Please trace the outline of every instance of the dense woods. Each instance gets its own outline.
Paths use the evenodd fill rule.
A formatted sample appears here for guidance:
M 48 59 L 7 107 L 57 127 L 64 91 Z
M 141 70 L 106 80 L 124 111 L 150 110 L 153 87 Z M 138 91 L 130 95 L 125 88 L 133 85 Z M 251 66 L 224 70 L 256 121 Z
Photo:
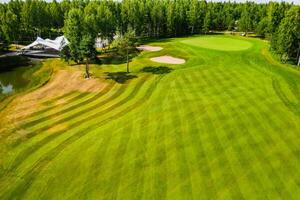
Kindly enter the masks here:
M 49 3 L 38 0 L 29 0 L 23 1 L 17 0 L 13 0 L 5 4 L 0 4 L 0 44 L 2 49 L 7 47 L 8 43 L 25 43 L 34 40 L 36 36 L 49 37 L 54 37 L 64 33 L 77 43 L 77 47 L 85 32 L 89 33 L 87 37 L 94 38 L 99 37 L 112 41 L 113 37 L 117 32 L 122 35 L 129 29 L 133 29 L 137 36 L 146 37 L 172 37 L 196 34 L 206 34 L 210 31 L 241 31 L 246 33 L 253 32 L 270 40 L 272 50 L 276 51 L 284 62 L 290 60 L 297 64 L 300 52 L 300 7 L 292 4 L 282 3 L 256 4 L 252 2 L 242 3 L 218 3 L 208 2 L 201 0 L 135 0 L 113 1 L 106 0 L 102 1 L 74 0 L 75 1 L 65 0 L 58 2 L 54 1 Z

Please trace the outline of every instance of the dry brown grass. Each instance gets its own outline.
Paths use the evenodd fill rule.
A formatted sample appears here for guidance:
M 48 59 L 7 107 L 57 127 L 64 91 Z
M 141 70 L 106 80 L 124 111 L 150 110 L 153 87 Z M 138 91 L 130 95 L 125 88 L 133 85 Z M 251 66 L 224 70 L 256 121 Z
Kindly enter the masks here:
M 3 129 L 11 129 L 19 124 L 20 119 L 25 119 L 29 116 L 34 112 L 41 109 L 45 108 L 50 105 L 44 102 L 48 102 L 54 99 L 72 92 L 79 92 L 83 93 L 88 92 L 92 93 L 101 91 L 110 84 L 104 80 L 96 79 L 92 79 L 86 80 L 83 75 L 83 72 L 72 68 L 64 67 L 60 67 L 65 69 L 59 69 L 54 72 L 51 79 L 46 85 L 31 92 L 23 94 L 18 96 L 6 107 L 5 112 L 0 113 L 1 124 Z M 55 101 L 54 105 L 62 108 L 68 102 L 63 98 L 58 101 Z

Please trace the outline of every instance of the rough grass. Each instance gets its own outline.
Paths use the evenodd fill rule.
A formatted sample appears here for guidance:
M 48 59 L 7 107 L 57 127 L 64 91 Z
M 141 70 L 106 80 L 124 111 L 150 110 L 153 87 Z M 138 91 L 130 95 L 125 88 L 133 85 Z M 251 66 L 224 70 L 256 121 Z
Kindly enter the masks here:
M 256 39 L 247 39 L 224 36 L 209 36 L 207 44 L 214 46 L 220 43 L 220 48 L 216 51 L 202 44 L 206 37 L 183 38 L 151 43 L 164 47 L 161 52 L 143 52 L 131 62 L 131 69 L 136 77 L 121 84 L 112 80 L 106 80 L 107 73 L 117 73 L 126 68 L 124 64 L 93 66 L 91 70 L 93 74 L 107 81 L 109 85 L 99 92 L 89 93 L 69 93 L 41 102 L 41 108 L 37 110 L 30 110 L 31 115 L 25 119 L 17 117 L 18 126 L 3 128 L 0 140 L 1 149 L 0 170 L 0 199 L 236 199 L 299 199 L 300 193 L 299 153 L 300 111 L 300 73 L 291 67 L 282 65 L 273 60 L 267 51 L 268 45 L 263 41 Z M 155 64 L 148 60 L 152 57 L 166 54 L 183 57 L 188 61 L 183 65 L 178 66 Z M 220 51 L 229 39 L 243 51 Z M 243 46 L 249 43 L 251 48 Z M 9 107 L 5 111 L 9 115 Z

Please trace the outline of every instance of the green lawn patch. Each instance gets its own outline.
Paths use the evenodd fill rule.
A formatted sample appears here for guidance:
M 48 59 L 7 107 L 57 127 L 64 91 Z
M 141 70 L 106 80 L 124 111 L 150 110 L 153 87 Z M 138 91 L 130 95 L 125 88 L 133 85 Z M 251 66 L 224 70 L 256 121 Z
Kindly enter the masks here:
M 183 43 L 191 45 L 196 46 L 203 48 L 214 49 L 212 50 L 231 51 L 238 51 L 245 50 L 251 47 L 253 45 L 249 42 L 244 40 L 233 38 L 226 37 L 210 36 L 203 36 L 201 37 L 194 37 L 190 39 L 184 40 L 182 41 Z

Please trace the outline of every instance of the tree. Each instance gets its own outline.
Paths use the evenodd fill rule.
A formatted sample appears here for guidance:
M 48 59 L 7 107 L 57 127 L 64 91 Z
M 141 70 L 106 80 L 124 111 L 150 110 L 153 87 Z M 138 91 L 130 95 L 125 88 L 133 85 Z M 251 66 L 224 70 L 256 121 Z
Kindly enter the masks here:
M 60 57 L 64 60 L 69 63 L 69 62 L 71 59 L 70 49 L 69 46 L 65 46 L 60 52 Z
M 47 9 L 49 18 L 50 19 L 51 27 L 56 28 L 62 28 L 63 24 L 63 19 L 64 19 L 60 4 L 55 0 L 52 1 L 52 2 L 47 5 Z
M 284 17 L 285 11 L 286 11 L 288 6 L 284 3 L 282 3 L 270 2 L 268 6 L 267 17 L 269 23 L 268 26 L 268 30 L 270 35 L 271 35 L 275 34 L 281 22 L 281 21 Z
M 109 6 L 102 2 L 99 7 L 97 7 L 96 19 L 96 23 L 97 31 L 101 38 L 103 39 L 107 39 L 110 41 L 112 41 L 114 34 L 116 31 L 116 20 L 114 15 L 110 9 Z
M 126 61 L 127 65 L 126 66 L 126 72 L 129 73 L 129 52 L 134 49 L 135 49 L 136 42 L 136 38 L 135 33 L 132 29 L 130 29 L 122 36 L 121 36 L 114 40 L 112 46 L 116 48 L 117 49 L 119 54 L 123 57 L 127 56 L 126 57 Z
M 71 9 L 65 21 L 65 25 L 64 29 L 66 36 L 70 42 L 69 49 L 64 50 L 62 53 L 67 53 L 62 57 L 66 59 L 72 58 L 71 59 L 78 63 L 84 61 L 86 65 L 86 78 L 88 79 L 90 78 L 89 71 L 89 64 L 90 60 L 95 58 L 96 54 L 96 51 L 94 46 L 96 34 L 93 26 L 94 22 L 93 20 L 95 19 L 93 15 L 88 15 L 87 13 L 84 17 L 84 13 L 79 9 Z
M 210 11 L 207 11 L 207 12 L 204 19 L 203 27 L 203 31 L 206 35 L 207 33 L 210 29 L 211 25 L 211 16 Z
M 274 43 L 272 46 L 275 46 L 275 50 L 280 54 L 283 61 L 286 61 L 288 58 L 297 60 L 299 66 L 300 62 L 300 30 L 300 7 L 296 6 L 294 6 L 288 11 L 286 16 L 282 21 L 276 33 L 276 40 L 271 41 Z
M 166 16 L 167 20 L 167 27 L 168 35 L 172 36 L 177 34 L 175 33 L 174 35 L 175 16 L 174 18 L 174 2 L 170 1 L 167 5 L 166 15 L 168 16 Z
M 89 69 L 89 64 L 90 60 L 95 58 L 96 54 L 96 51 L 94 46 L 95 42 L 95 38 L 93 37 L 89 34 L 84 34 L 80 43 L 79 51 L 80 55 L 85 62 L 86 66 L 86 79 L 88 79 L 90 78 Z
M 8 10 L 5 14 L 4 23 L 2 24 L 2 28 L 3 34 L 6 39 L 6 40 L 10 42 L 15 41 L 16 37 L 17 34 L 19 30 L 18 27 L 18 22 L 17 17 L 12 11 Z
M 238 27 L 240 31 L 244 31 L 246 35 L 247 35 L 247 34 L 251 29 L 252 28 L 251 23 L 251 18 L 250 13 L 247 6 L 246 6 L 243 12 L 242 13 L 241 17 L 238 23 Z
M 261 36 L 264 37 L 266 37 L 268 33 L 268 22 L 267 18 L 263 18 L 258 24 L 256 28 L 256 33 Z
M 191 30 L 191 34 L 194 34 L 194 31 L 196 26 L 199 19 L 199 4 L 198 0 L 192 0 L 190 4 L 190 6 L 187 16 L 188 14 L 188 18 L 189 26 Z
M 80 42 L 82 38 L 82 35 L 84 27 L 83 21 L 84 22 L 83 16 L 83 12 L 79 9 L 71 9 L 69 12 L 65 21 L 64 32 L 70 43 L 69 46 L 71 59 L 78 63 L 81 61 L 80 52 L 79 53 Z

